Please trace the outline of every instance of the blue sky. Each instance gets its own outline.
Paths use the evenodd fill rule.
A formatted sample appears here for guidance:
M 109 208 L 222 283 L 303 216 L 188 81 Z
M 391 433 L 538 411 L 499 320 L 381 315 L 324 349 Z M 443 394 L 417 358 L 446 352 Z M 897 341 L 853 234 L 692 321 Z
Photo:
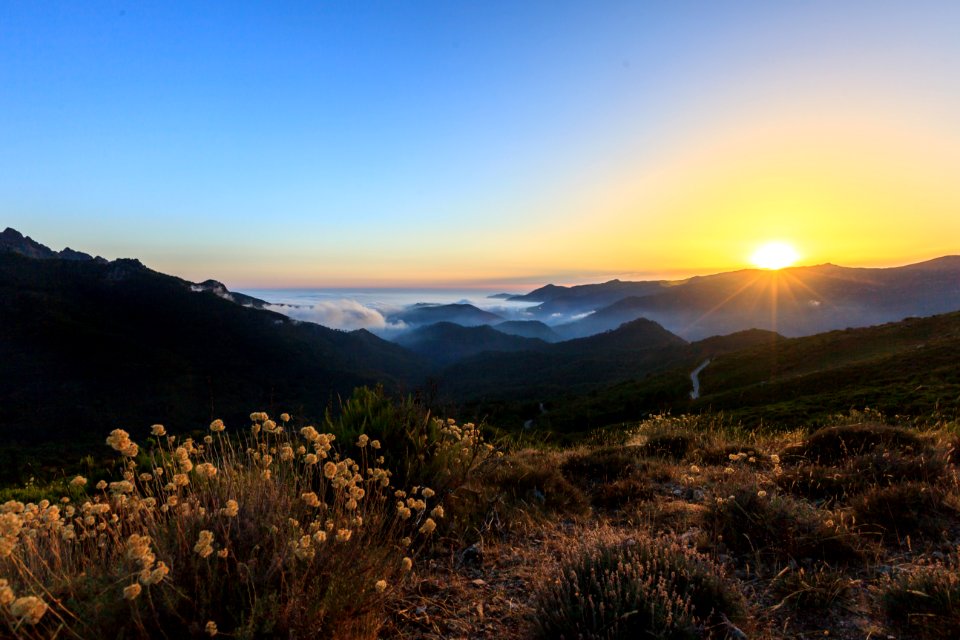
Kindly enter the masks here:
M 235 286 L 526 283 L 741 266 L 742 249 L 703 260 L 670 219 L 702 226 L 703 203 L 674 210 L 671 203 L 704 181 L 693 167 L 705 148 L 757 121 L 781 131 L 800 119 L 840 121 L 850 113 L 883 114 L 879 129 L 911 129 L 903 148 L 921 145 L 920 121 L 946 141 L 957 135 L 960 8 L 954 3 L 677 2 L 70 3 L 5 2 L 0 8 L 0 221 L 58 249 L 66 245 L 109 257 L 136 256 L 160 270 L 195 279 L 215 277 Z M 924 247 L 922 238 L 877 253 L 875 260 L 915 257 L 942 247 Z M 956 205 L 955 191 L 945 187 L 938 211 Z M 741 224 L 727 209 L 717 209 L 729 228 Z

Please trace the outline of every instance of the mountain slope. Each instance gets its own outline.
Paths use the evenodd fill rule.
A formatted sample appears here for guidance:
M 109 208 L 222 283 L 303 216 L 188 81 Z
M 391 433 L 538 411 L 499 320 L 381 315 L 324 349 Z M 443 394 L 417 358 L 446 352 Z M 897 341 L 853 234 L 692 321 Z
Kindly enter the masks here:
M 536 338 L 548 342 L 556 342 L 562 339 L 560 335 L 545 323 L 538 321 L 518 320 L 504 322 L 494 325 L 494 328 L 502 333 L 530 338 Z
M 590 337 L 547 345 L 540 350 L 509 353 L 487 353 L 463 360 L 443 372 L 443 392 L 460 402 L 496 399 L 542 398 L 548 395 L 577 392 L 618 381 L 640 376 L 675 365 L 678 358 L 684 358 L 685 341 L 651 321 L 640 319 L 612 331 Z
M 407 387 L 423 378 L 428 368 L 420 358 L 365 331 L 346 333 L 292 320 L 273 312 L 244 307 L 183 280 L 151 271 L 132 259 L 103 264 L 92 260 L 33 259 L 7 252 L 0 255 L 0 358 L 5 364 L 0 370 L 0 429 L 9 440 L 74 439 L 93 433 L 98 440 L 112 428 L 149 425 L 153 421 L 165 421 L 182 429 L 200 426 L 213 415 L 242 423 L 247 412 L 262 407 L 320 416 L 332 394 L 349 392 L 356 385 L 383 382 L 392 387 Z
M 390 315 L 388 319 L 392 322 L 400 322 L 414 326 L 424 326 L 441 322 L 448 322 L 466 326 L 474 326 L 494 324 L 504 320 L 501 316 L 480 309 L 470 304 L 449 304 L 439 305 L 420 303 L 396 313 Z
M 486 352 L 511 352 L 540 350 L 548 345 L 542 340 L 509 335 L 487 326 L 466 327 L 449 322 L 441 322 L 407 332 L 395 338 L 397 343 L 441 365 L 447 365 L 462 359 Z
M 578 431 L 642 419 L 652 413 L 669 412 L 676 414 L 721 411 L 729 418 L 743 421 L 746 426 L 775 423 L 785 426 L 807 425 L 827 420 L 832 414 L 870 407 L 890 415 L 927 416 L 936 413 L 947 419 L 960 418 L 960 312 L 924 318 L 914 318 L 872 327 L 844 330 L 797 338 L 786 338 L 765 332 L 751 331 L 691 343 L 687 348 L 688 358 L 671 368 L 581 394 L 564 394 L 545 399 L 550 414 L 536 419 L 539 427 L 561 431 Z M 708 357 L 711 363 L 700 372 L 701 398 L 690 400 L 691 370 Z M 526 415 L 514 409 L 513 426 L 536 415 L 528 407 Z

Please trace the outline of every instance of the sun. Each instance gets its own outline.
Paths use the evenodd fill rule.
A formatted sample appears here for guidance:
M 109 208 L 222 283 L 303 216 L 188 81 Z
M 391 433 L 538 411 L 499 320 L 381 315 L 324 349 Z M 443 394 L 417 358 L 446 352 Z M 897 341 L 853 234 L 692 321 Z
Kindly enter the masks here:
M 757 267 L 770 270 L 776 270 L 791 266 L 799 259 L 799 255 L 792 245 L 784 242 L 776 241 L 764 243 L 751 255 L 750 260 Z

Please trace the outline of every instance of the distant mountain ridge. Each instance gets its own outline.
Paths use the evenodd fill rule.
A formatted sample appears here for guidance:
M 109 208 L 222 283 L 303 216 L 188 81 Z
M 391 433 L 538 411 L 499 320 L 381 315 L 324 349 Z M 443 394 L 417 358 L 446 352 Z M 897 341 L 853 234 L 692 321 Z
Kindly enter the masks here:
M 423 326 L 443 322 L 449 322 L 464 326 L 474 326 L 495 324 L 504 320 L 501 315 L 482 310 L 470 304 L 463 303 L 447 304 L 440 305 L 420 303 L 389 315 L 387 319 L 392 322 L 401 322 L 408 325 Z
M 486 325 L 467 327 L 450 322 L 440 322 L 413 330 L 398 337 L 395 342 L 441 365 L 445 365 L 486 352 L 504 353 L 522 351 L 536 351 L 547 347 L 547 343 L 539 339 L 510 335 Z
M 793 337 L 849 327 L 866 326 L 899 320 L 911 316 L 928 316 L 960 309 L 960 256 L 945 256 L 924 262 L 891 268 L 851 268 L 828 264 L 771 271 L 748 269 L 674 281 L 609 282 L 571 287 L 549 285 L 513 299 L 541 303 L 526 310 L 534 318 L 544 320 L 561 316 L 584 315 L 582 319 L 552 328 L 562 335 L 575 336 L 611 328 L 624 321 L 640 317 L 651 319 L 687 339 L 697 339 L 753 328 L 775 331 Z

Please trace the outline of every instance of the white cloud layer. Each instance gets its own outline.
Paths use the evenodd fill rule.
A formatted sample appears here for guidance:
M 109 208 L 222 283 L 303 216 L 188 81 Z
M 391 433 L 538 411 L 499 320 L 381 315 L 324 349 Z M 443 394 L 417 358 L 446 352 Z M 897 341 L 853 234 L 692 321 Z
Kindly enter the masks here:
M 345 299 L 339 300 L 322 301 L 309 305 L 269 305 L 267 308 L 297 320 L 315 323 L 331 328 L 346 330 L 366 329 L 374 331 L 400 330 L 406 327 L 401 323 L 389 323 L 380 311 L 363 305 L 355 300 Z

